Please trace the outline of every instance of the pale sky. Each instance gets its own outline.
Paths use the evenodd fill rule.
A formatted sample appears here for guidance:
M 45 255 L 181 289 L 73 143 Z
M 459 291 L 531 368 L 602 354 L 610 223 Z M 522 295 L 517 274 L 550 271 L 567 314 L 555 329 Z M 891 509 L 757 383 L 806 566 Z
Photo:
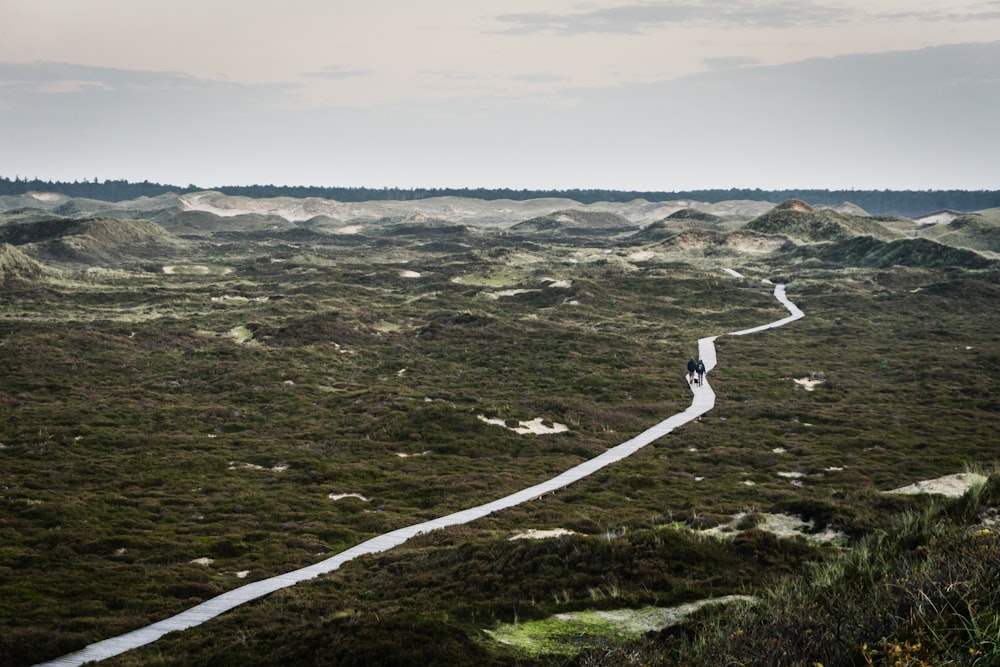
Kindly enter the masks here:
M 622 190 L 676 190 L 706 188 L 1000 189 L 1000 0 L 682 0 L 676 1 L 438 0 L 0 0 L 0 176 L 68 180 L 121 178 L 206 187 L 245 184 L 416 187 L 606 188 Z

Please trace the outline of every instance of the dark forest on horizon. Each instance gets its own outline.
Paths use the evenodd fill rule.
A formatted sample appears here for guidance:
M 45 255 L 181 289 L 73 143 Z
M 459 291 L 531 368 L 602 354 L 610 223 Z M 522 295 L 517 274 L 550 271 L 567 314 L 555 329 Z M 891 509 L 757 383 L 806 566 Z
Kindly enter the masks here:
M 540 190 L 497 188 L 390 188 L 259 185 L 204 187 L 194 185 L 180 186 L 144 181 L 111 180 L 53 181 L 34 179 L 0 177 L 0 196 L 21 195 L 30 192 L 55 192 L 69 197 L 114 202 L 173 193 L 182 194 L 211 190 L 227 195 L 260 198 L 284 197 L 305 198 L 312 197 L 347 202 L 376 201 L 405 201 L 448 196 L 492 200 L 502 199 L 519 200 L 553 197 L 570 199 L 583 204 L 602 202 L 627 202 L 641 198 L 651 202 L 689 200 L 711 203 L 733 200 L 768 201 L 778 203 L 791 199 L 798 199 L 817 206 L 851 203 L 872 214 L 894 214 L 915 217 L 941 210 L 964 212 L 1000 207 L 1000 190 L 849 190 L 803 189 L 769 190 L 742 188 L 671 191 L 628 191 L 596 189 Z

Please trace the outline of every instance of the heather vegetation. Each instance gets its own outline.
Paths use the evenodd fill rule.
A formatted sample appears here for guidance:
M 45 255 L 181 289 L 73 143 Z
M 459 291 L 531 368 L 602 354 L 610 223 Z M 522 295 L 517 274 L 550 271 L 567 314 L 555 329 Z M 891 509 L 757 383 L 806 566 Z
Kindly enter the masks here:
M 894 220 L 782 208 L 757 221 L 697 214 L 686 201 L 683 215 L 639 224 L 627 216 L 557 209 L 513 223 L 477 227 L 441 219 L 365 215 L 290 220 L 165 209 L 146 213 L 10 211 L 0 225 L 0 508 L 0 664 L 28 665 L 166 617 L 229 589 L 322 560 L 378 534 L 492 500 L 546 479 L 686 408 L 691 397 L 681 376 L 699 338 L 767 323 L 787 314 L 761 280 L 781 281 L 808 317 L 778 330 L 716 340 L 719 362 L 710 379 L 719 399 L 714 410 L 625 460 L 561 491 L 466 525 L 435 531 L 112 660 L 108 664 L 525 664 L 987 664 L 997 656 L 996 479 L 960 500 L 883 493 L 911 483 L 970 470 L 992 475 L 1000 416 L 1000 274 L 990 249 L 944 245 L 953 235 Z M 631 610 L 661 620 L 670 608 L 729 596 L 751 596 L 695 609 L 665 629 L 607 621 Z M 610 612 L 570 631 L 559 628 L 560 613 Z M 522 625 L 547 639 L 533 644 L 497 641 Z M 507 428 L 536 419 L 567 430 L 536 435 Z M 800 520 L 794 535 L 771 531 L 774 516 Z M 977 238 L 990 238 L 988 214 L 976 218 Z M 539 539 L 511 539 L 528 529 L 557 531 Z

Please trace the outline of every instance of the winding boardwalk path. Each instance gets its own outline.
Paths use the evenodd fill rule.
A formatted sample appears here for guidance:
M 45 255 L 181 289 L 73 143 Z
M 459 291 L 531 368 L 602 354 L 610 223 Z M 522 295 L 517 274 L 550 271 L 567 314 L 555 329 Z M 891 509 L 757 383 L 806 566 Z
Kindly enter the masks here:
M 156 641 L 166 633 L 188 629 L 220 615 L 238 606 L 295 584 L 336 570 L 343 564 L 360 556 L 386 551 L 418 535 L 449 526 L 467 523 L 501 510 L 533 500 L 564 487 L 635 453 L 640 449 L 712 409 L 715 404 L 715 395 L 706 378 L 702 386 L 692 386 L 693 398 L 689 408 L 666 419 L 627 441 L 546 481 L 491 502 L 380 535 L 311 566 L 248 584 L 222 594 L 181 613 L 139 629 L 89 645 L 79 650 L 35 667 L 75 667 L 91 661 L 100 661 Z M 780 326 L 804 317 L 803 312 L 786 298 L 784 285 L 776 285 L 773 295 L 791 312 L 790 316 L 755 328 L 734 332 L 728 335 L 745 335 Z M 718 336 L 698 339 L 699 356 L 705 363 L 707 372 L 716 366 L 716 350 L 714 342 Z

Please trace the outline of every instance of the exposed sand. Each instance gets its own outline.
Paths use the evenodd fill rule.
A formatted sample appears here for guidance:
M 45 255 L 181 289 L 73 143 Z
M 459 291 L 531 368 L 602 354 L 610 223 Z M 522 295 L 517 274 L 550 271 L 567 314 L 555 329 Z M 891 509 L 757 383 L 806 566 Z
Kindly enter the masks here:
M 29 196 L 39 201 L 55 202 L 62 201 L 65 197 L 62 195 L 57 193 L 41 192 L 29 192 Z
M 793 378 L 793 381 L 797 387 L 800 387 L 807 391 L 814 391 L 817 386 L 825 381 L 824 379 L 806 378 Z
M 920 217 L 913 218 L 913 221 L 921 225 L 947 224 L 951 222 L 960 215 L 952 211 L 944 210 Z
M 244 469 L 257 470 L 259 471 L 268 470 L 275 472 L 286 472 L 290 466 L 286 464 L 278 464 L 269 469 L 259 465 L 244 462 L 230 461 L 228 470 Z
M 950 497 L 960 497 L 972 486 L 985 483 L 986 476 L 976 473 L 959 473 L 940 477 L 935 479 L 919 481 L 912 484 L 885 492 L 891 494 L 913 495 L 922 493 L 943 495 Z
M 255 302 L 267 302 L 270 298 L 266 296 L 256 297 L 248 297 L 236 295 L 224 295 L 222 296 L 215 296 L 211 297 L 211 302 L 238 302 L 242 303 Z
M 527 293 L 538 290 L 526 289 L 509 289 L 496 292 L 482 292 L 481 294 L 490 299 L 497 300 L 503 297 L 515 296 L 519 294 Z
M 650 250 L 641 250 L 629 254 L 626 258 L 630 261 L 637 262 L 646 261 L 656 257 L 656 253 Z
M 186 272 L 193 273 L 204 274 L 206 275 L 210 273 L 211 269 L 206 265 L 183 265 L 179 266 L 175 265 L 166 265 L 162 267 L 163 274 L 172 275 L 177 273 L 178 269 L 181 269 Z
M 332 493 L 328 495 L 328 498 L 335 501 L 346 498 L 356 498 L 364 502 L 369 502 L 369 499 L 360 494 L 356 493 L 348 493 L 334 494 Z
M 520 434 L 530 434 L 541 435 L 558 433 L 568 431 L 567 425 L 552 422 L 550 427 L 544 424 L 545 420 L 541 417 L 528 421 L 519 421 L 517 426 L 511 427 L 506 425 L 506 421 L 500 418 L 488 418 L 483 415 L 477 415 L 478 419 L 489 424 L 501 426 L 507 428 Z
M 246 327 L 242 326 L 237 326 L 228 331 L 227 335 L 232 338 L 238 343 L 244 345 L 252 345 L 257 342 L 253 339 L 253 332 Z
M 761 514 L 756 529 L 772 533 L 780 537 L 804 536 L 809 541 L 824 543 L 833 541 L 844 536 L 842 533 L 829 529 L 819 533 L 810 532 L 813 527 L 813 521 L 805 521 L 796 515 L 778 514 Z M 748 514 L 742 512 L 736 514 L 730 522 L 699 531 L 700 534 L 724 537 L 734 536 L 742 531 L 736 527 Z
M 510 537 L 509 541 L 521 539 L 544 539 L 566 535 L 579 534 L 574 531 L 560 528 L 547 530 L 531 529 L 519 532 Z

